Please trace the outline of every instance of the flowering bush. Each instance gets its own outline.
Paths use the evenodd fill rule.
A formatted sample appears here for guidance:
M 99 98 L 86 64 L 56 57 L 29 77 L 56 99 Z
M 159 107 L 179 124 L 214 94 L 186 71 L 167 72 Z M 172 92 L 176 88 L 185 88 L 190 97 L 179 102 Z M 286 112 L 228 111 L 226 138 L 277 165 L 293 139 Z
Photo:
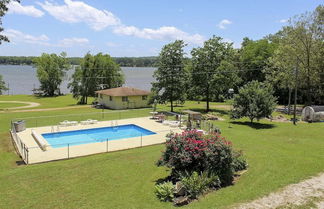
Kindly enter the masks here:
M 172 169 L 174 174 L 184 172 L 186 171 L 191 173 L 195 171 L 199 173 L 207 171 L 216 175 L 220 178 L 221 184 L 226 185 L 231 184 L 233 179 L 233 174 L 235 170 L 233 166 L 233 157 L 232 145 L 230 141 L 225 140 L 225 138 L 216 133 L 205 135 L 195 130 L 185 131 L 181 134 L 175 134 L 171 136 L 166 143 L 166 148 L 157 164 L 159 166 L 166 166 Z

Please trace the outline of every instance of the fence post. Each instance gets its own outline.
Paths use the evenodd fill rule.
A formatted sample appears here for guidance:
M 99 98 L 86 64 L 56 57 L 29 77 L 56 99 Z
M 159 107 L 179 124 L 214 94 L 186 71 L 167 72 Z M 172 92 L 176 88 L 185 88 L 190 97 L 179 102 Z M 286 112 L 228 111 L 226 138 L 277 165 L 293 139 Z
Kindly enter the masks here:
M 70 144 L 68 142 L 68 160 L 69 158 L 69 154 L 70 156 L 69 152 L 69 148 Z
M 27 155 L 26 162 L 28 166 L 29 163 L 29 152 L 28 148 L 26 148 Z
M 109 149 L 108 144 L 108 137 L 106 140 L 106 152 L 108 152 L 108 147 Z

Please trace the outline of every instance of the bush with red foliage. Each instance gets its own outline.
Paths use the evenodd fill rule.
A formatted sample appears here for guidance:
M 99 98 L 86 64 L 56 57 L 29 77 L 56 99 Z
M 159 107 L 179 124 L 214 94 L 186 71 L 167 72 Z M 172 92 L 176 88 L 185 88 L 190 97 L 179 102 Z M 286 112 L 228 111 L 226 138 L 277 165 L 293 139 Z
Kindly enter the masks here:
M 233 161 L 235 157 L 231 142 L 226 140 L 217 133 L 208 134 L 204 134 L 195 130 L 185 131 L 180 134 L 175 134 L 171 135 L 169 140 L 166 143 L 166 150 L 162 154 L 162 156 L 157 163 L 158 166 L 166 166 L 172 169 L 172 173 L 175 174 L 183 172 L 192 172 L 196 171 L 200 173 L 206 171 L 218 175 L 221 181 L 222 185 L 228 185 L 232 183 L 234 171 L 235 171 Z

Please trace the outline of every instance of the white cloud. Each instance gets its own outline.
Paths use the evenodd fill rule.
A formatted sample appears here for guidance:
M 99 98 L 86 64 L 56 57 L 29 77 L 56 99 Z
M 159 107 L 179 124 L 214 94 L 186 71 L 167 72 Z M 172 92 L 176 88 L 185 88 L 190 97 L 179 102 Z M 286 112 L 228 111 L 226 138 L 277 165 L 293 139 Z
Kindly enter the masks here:
M 24 33 L 20 31 L 12 29 L 8 29 L 3 32 L 5 35 L 9 37 L 9 39 L 15 42 L 22 42 L 27 43 L 38 44 L 47 45 L 48 43 L 49 39 L 47 36 L 43 34 L 38 36 L 34 36 L 29 34 Z
M 19 3 L 15 1 L 11 1 L 8 5 L 8 13 L 16 14 L 20 14 L 35 17 L 42 17 L 44 14 L 45 13 L 38 9 L 33 6 L 24 6 Z
M 75 37 L 71 38 L 65 38 L 59 41 L 58 46 L 66 47 L 70 47 L 76 45 L 84 45 L 89 43 L 89 40 L 85 38 L 78 38 Z
M 8 29 L 3 32 L 4 35 L 8 36 L 11 41 L 16 42 L 32 44 L 36 44 L 45 46 L 54 47 L 68 47 L 77 46 L 75 45 L 81 46 L 85 45 L 89 43 L 89 40 L 85 38 L 75 38 L 77 37 L 69 38 L 65 38 L 55 43 L 51 43 L 49 37 L 43 34 L 38 36 L 36 36 L 30 35 L 17 30 L 12 29 Z
M 222 19 L 224 20 L 221 20 L 217 26 L 218 26 L 218 28 L 222 29 L 226 29 L 226 25 L 228 25 L 232 24 L 232 21 L 231 21 L 227 19 Z
M 51 15 L 62 22 L 75 23 L 85 22 L 87 24 L 93 29 L 98 31 L 103 29 L 109 26 L 119 25 L 120 21 L 114 14 L 108 11 L 104 10 L 99 10 L 81 1 L 64 0 L 65 4 L 59 5 L 46 1 L 38 4 Z
M 281 23 L 287 23 L 288 21 L 288 19 L 282 19 L 278 21 Z
M 202 44 L 204 40 L 204 37 L 198 34 L 194 34 L 192 35 L 183 31 L 172 26 L 164 26 L 157 29 L 152 29 L 148 28 L 140 29 L 134 26 L 128 26 L 122 24 L 119 18 L 112 13 L 108 11 L 104 10 L 99 10 L 81 1 L 64 0 L 64 4 L 60 5 L 47 1 L 43 3 L 38 3 L 42 8 L 57 19 L 63 22 L 74 23 L 78 23 L 83 22 L 90 26 L 93 29 L 98 31 L 107 28 L 105 27 L 113 26 L 113 32 L 117 34 L 133 36 L 140 38 L 149 39 L 166 40 L 170 40 L 181 39 L 187 42 L 197 44 Z M 111 43 L 109 47 L 113 47 Z
M 173 40 L 180 39 L 190 43 L 197 44 L 202 44 L 204 40 L 204 37 L 198 34 L 191 35 L 187 33 L 172 26 L 164 26 L 157 29 L 152 29 L 148 28 L 140 29 L 134 26 L 118 26 L 120 27 L 116 27 L 113 31 L 114 33 L 124 35 L 133 36 L 146 39 L 168 40 Z

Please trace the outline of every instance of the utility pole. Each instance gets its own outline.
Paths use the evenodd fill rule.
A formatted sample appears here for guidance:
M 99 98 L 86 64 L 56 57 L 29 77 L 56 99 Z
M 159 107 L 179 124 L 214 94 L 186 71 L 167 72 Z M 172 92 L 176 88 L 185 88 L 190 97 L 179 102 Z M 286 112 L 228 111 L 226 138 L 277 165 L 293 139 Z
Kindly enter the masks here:
M 8 84 L 8 88 L 7 86 L 8 92 L 8 96 L 10 93 L 9 82 Z
M 298 77 L 298 64 L 296 61 L 295 74 L 295 85 L 294 100 L 294 114 L 293 123 L 295 126 L 297 122 L 296 119 L 296 113 L 297 97 L 297 93 Z

